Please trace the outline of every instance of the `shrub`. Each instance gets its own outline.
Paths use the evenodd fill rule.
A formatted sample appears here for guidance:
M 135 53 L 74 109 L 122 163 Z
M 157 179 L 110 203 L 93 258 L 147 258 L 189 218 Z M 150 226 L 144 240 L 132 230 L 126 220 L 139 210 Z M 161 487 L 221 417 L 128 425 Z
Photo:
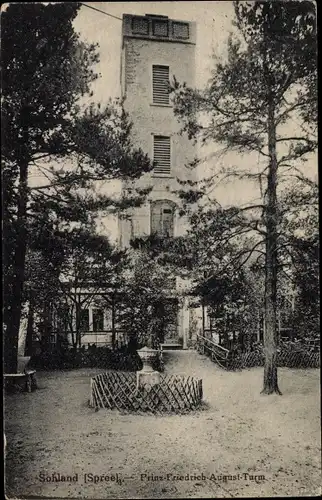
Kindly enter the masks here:
M 99 368 L 128 371 L 136 371 L 142 369 L 142 363 L 137 353 L 129 351 L 127 348 L 121 348 L 113 351 L 107 347 L 92 347 L 87 350 L 76 351 L 72 349 L 45 351 L 38 355 L 32 356 L 29 364 L 34 368 L 40 370 L 53 370 L 74 369 L 87 367 L 90 368 Z

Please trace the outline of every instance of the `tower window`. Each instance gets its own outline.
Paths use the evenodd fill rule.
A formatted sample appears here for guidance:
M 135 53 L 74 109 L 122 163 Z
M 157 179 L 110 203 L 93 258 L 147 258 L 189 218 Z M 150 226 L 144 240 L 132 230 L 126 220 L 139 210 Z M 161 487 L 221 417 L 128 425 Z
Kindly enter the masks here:
M 174 38 L 183 39 L 188 39 L 189 37 L 189 26 L 187 23 L 173 22 L 172 25 L 172 35 Z
M 160 237 L 174 237 L 174 223 L 175 205 L 173 202 L 166 200 L 160 200 L 151 203 L 151 233 L 156 235 Z
M 153 34 L 154 36 L 167 37 L 169 36 L 168 29 L 168 21 L 160 20 L 156 20 L 154 21 L 153 22 Z
M 153 104 L 169 104 L 169 66 L 153 65 L 152 69 L 153 77 Z
M 155 165 L 154 168 L 154 174 L 171 174 L 171 150 L 170 137 L 164 136 L 154 136 L 154 140 L 153 157 Z
M 132 20 L 132 30 L 133 34 L 148 34 L 148 28 L 149 28 L 148 24 L 148 20 L 143 18 L 138 17 L 134 17 Z

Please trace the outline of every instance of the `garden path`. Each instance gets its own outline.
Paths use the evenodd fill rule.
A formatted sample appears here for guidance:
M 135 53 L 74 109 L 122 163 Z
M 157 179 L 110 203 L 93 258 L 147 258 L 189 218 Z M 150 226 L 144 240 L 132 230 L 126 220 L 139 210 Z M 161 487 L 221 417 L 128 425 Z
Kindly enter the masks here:
M 233 372 L 222 371 L 208 358 L 193 351 L 173 351 L 165 353 L 166 373 L 181 373 L 202 378 L 205 406 L 204 410 L 186 415 L 163 416 L 143 415 L 121 415 L 116 411 L 95 411 L 88 407 L 90 377 L 102 371 L 88 369 L 57 372 L 38 373 L 39 390 L 31 394 L 25 393 L 8 395 L 5 403 L 7 447 L 6 471 L 7 497 L 68 498 L 90 499 L 145 498 L 215 498 L 271 496 L 310 496 L 319 494 L 320 482 L 320 439 L 319 370 L 279 369 L 280 387 L 284 395 L 260 396 L 263 373 L 262 368 Z M 84 482 L 84 473 L 108 475 L 118 473 L 123 482 L 103 481 L 96 484 Z M 49 476 L 54 472 L 69 475 L 78 474 L 78 481 L 74 483 L 41 481 L 41 473 Z M 257 482 L 250 477 L 262 474 L 266 479 Z M 190 475 L 189 480 L 175 478 Z

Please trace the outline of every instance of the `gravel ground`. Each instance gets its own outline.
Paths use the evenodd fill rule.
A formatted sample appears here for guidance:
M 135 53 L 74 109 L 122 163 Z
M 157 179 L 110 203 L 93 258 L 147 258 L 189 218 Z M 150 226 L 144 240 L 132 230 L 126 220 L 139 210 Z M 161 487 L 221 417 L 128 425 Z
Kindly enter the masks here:
M 24 393 L 8 395 L 5 403 L 7 447 L 6 468 L 6 498 L 38 497 L 43 498 L 117 499 L 122 498 L 215 498 L 273 496 L 315 496 L 321 494 L 320 427 L 320 387 L 318 370 L 279 369 L 280 387 L 284 395 L 260 395 L 263 372 L 262 368 L 229 373 L 221 370 L 207 358 L 193 351 L 169 351 L 165 355 L 167 373 L 182 373 L 202 378 L 206 410 L 180 416 L 121 415 L 113 411 L 100 410 L 96 412 L 88 407 L 90 377 L 102 370 L 84 370 L 38 373 L 39 390 L 30 394 Z M 40 480 L 54 472 L 77 477 L 77 482 L 52 482 Z M 103 479 L 96 483 L 84 481 L 84 474 L 94 474 L 87 479 L 102 475 Z

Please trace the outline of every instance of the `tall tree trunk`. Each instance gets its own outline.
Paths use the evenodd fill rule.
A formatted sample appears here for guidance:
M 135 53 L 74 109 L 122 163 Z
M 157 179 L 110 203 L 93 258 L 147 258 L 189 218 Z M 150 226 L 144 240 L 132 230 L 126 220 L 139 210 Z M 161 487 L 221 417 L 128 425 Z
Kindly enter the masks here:
M 265 363 L 264 366 L 264 383 L 262 393 L 268 394 L 275 393 L 282 394 L 278 388 L 277 367 L 277 332 L 276 309 L 277 273 L 277 171 L 276 140 L 276 132 L 274 112 L 274 102 L 270 97 L 268 109 L 268 148 L 270 157 L 267 180 L 266 230 L 266 247 L 265 278 L 265 323 L 264 346 Z
M 17 209 L 17 228 L 13 260 L 13 276 L 12 291 L 10 295 L 10 311 L 7 317 L 7 323 L 4 338 L 4 367 L 6 373 L 17 373 L 17 367 L 18 347 L 19 331 L 22 308 L 23 291 L 25 268 L 25 261 L 27 242 L 27 230 L 26 225 L 27 219 L 28 185 L 28 173 L 29 153 L 28 149 L 29 137 L 29 122 L 30 110 L 27 106 L 22 109 L 21 114 L 22 133 L 21 144 L 20 157 L 18 162 L 19 166 L 19 179 Z

